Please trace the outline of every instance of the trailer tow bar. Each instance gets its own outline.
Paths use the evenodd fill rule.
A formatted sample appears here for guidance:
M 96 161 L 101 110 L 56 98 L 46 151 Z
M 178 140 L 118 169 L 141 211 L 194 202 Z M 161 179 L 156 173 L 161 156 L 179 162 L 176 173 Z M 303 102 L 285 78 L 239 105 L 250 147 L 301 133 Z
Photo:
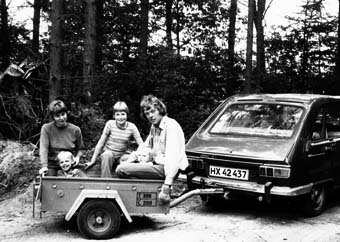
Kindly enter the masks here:
M 191 197 L 195 195 L 213 194 L 221 194 L 225 193 L 224 189 L 222 188 L 209 188 L 205 189 L 198 189 L 192 190 L 184 194 L 170 202 L 170 208 L 174 207 Z

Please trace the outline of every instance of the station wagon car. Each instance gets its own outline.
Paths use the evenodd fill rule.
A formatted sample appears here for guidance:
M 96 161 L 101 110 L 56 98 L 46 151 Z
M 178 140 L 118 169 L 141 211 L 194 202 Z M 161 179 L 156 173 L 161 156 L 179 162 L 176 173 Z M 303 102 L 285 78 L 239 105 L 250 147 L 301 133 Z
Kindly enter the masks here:
M 328 189 L 339 187 L 340 183 L 340 97 L 334 96 L 307 94 L 255 94 L 251 95 L 237 95 L 228 98 L 215 110 L 187 142 L 186 151 L 192 172 L 188 177 L 192 186 L 201 187 L 223 188 L 226 193 L 232 193 L 254 195 L 260 200 L 271 202 L 272 197 L 286 197 L 298 200 L 303 202 L 303 211 L 310 216 L 317 216 L 324 210 Z

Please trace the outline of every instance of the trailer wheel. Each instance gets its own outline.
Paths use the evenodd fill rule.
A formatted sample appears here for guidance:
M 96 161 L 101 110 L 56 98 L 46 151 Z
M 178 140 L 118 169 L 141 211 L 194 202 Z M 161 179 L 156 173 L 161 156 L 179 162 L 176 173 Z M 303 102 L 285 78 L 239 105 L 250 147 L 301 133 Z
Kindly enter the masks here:
M 113 202 L 100 200 L 91 200 L 83 205 L 80 210 L 77 216 L 77 225 L 80 232 L 85 236 L 91 239 L 108 239 L 113 237 L 117 232 L 120 226 L 121 220 L 121 216 L 119 211 L 117 207 Z
M 322 213 L 325 207 L 327 194 L 326 188 L 324 185 L 320 185 L 312 188 L 312 191 L 303 198 L 303 202 L 302 206 L 303 211 L 306 216 L 311 217 L 319 215 Z

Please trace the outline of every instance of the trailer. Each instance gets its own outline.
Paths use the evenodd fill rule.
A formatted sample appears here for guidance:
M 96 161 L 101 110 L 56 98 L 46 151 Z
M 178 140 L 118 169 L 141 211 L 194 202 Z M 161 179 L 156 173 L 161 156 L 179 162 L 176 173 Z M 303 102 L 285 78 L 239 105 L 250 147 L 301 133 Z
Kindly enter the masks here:
M 140 214 L 168 214 L 170 209 L 194 195 L 211 194 L 218 194 L 224 193 L 223 189 L 197 189 L 185 192 L 169 203 L 163 204 L 159 202 L 158 196 L 164 181 L 160 180 L 128 179 L 87 177 L 74 177 L 68 178 L 64 177 L 44 176 L 38 176 L 35 182 L 33 190 L 34 197 L 33 206 L 33 217 L 38 212 L 41 216 L 45 212 L 54 212 L 57 214 L 64 214 L 66 222 L 74 218 L 76 219 L 77 227 L 81 234 L 90 239 L 108 239 L 114 237 L 120 227 L 122 217 L 125 217 L 130 224 L 132 220 L 131 215 Z M 40 203 L 40 209 L 37 211 L 37 203 Z

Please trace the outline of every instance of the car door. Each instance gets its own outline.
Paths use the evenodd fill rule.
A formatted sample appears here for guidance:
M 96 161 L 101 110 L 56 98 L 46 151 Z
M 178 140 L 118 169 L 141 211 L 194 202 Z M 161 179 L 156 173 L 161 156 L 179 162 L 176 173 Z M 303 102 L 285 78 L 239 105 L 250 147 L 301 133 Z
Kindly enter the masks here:
M 317 111 L 317 115 L 313 118 L 309 138 L 310 136 L 310 147 L 307 156 L 307 166 L 306 168 L 309 182 L 313 182 L 328 179 L 332 176 L 331 172 L 332 164 L 332 156 L 330 152 L 330 147 L 332 146 L 332 142 L 327 139 L 326 131 L 325 120 L 324 106 L 320 106 Z
M 311 183 L 328 179 L 333 179 L 338 183 L 340 183 L 340 164 L 339 160 L 340 142 L 340 115 L 336 115 L 338 110 L 340 110 L 340 103 L 334 102 L 324 104 L 320 107 L 312 123 L 312 128 L 310 132 L 311 142 L 310 148 L 308 154 L 308 173 Z
M 328 147 L 328 151 L 331 157 L 332 163 L 332 176 L 334 180 L 337 185 L 340 185 L 340 102 L 333 102 L 328 104 L 324 106 L 325 126 L 326 139 L 329 143 Z

